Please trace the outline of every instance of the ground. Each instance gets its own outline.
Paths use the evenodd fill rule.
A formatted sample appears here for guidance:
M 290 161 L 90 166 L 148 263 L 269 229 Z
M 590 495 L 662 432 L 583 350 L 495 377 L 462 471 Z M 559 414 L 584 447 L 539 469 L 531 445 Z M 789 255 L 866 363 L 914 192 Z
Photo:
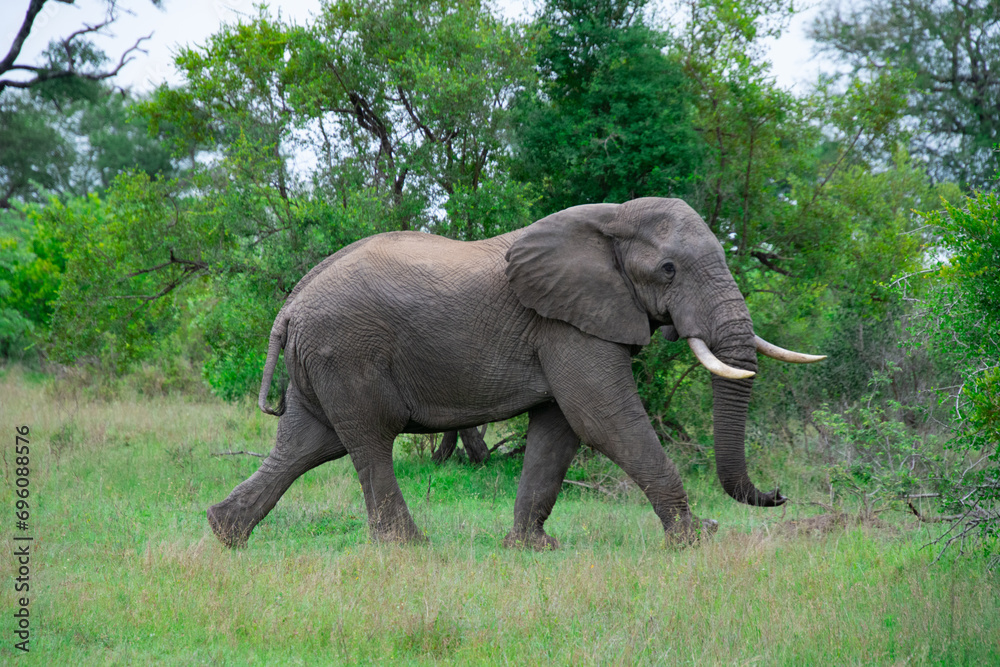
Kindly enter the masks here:
M 254 470 L 259 460 L 251 456 L 212 456 L 223 451 L 267 451 L 277 420 L 258 413 L 250 403 L 232 406 L 204 396 L 102 399 L 20 371 L 7 369 L 0 378 L 0 423 L 12 437 L 15 424 L 31 428 L 32 640 L 23 664 L 285 664 L 424 663 L 489 664 L 1000 664 L 1000 574 L 988 570 L 982 560 L 949 554 L 935 564 L 936 548 L 924 546 L 942 529 L 899 512 L 868 523 L 829 517 L 809 502 L 808 480 L 782 479 L 793 504 L 777 509 L 749 508 L 726 498 L 710 473 L 685 472 L 696 514 L 721 522 L 716 538 L 692 548 L 667 549 L 657 519 L 639 492 L 600 475 L 590 476 L 615 494 L 568 484 L 546 528 L 563 543 L 559 552 L 508 550 L 500 545 L 511 523 L 520 460 L 498 457 L 476 471 L 454 460 L 441 466 L 404 446 L 396 465 L 403 492 L 429 543 L 415 546 L 373 545 L 368 540 L 360 488 L 349 460 L 328 463 L 299 480 L 241 550 L 227 550 L 214 540 L 204 511 Z M 0 506 L 13 509 L 15 466 L 6 447 Z M 0 657 L 6 664 L 16 652 L 9 621 L 0 643 Z M 573 471 L 579 477 L 613 469 L 599 459 Z M 7 567 L 4 600 L 12 600 L 15 577 Z M 11 554 L 16 533 L 10 520 L 2 531 Z

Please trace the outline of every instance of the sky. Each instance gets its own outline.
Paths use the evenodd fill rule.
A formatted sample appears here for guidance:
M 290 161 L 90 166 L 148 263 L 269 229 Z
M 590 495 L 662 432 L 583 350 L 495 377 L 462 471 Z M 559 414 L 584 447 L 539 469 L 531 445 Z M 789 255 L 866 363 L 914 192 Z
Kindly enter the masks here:
M 148 53 L 134 53 L 134 60 L 126 65 L 115 80 L 117 85 L 139 92 L 148 92 L 164 81 L 177 85 L 180 80 L 171 62 L 179 46 L 204 44 L 221 23 L 238 21 L 241 16 L 254 16 L 254 4 L 260 0 L 164 0 L 160 9 L 147 0 L 119 0 L 124 11 L 106 35 L 94 40 L 114 61 L 140 37 L 153 35 L 140 46 Z M 796 16 L 786 33 L 771 46 L 772 70 L 780 86 L 804 93 L 820 71 L 822 60 L 812 56 L 812 46 L 804 31 L 816 14 L 818 5 Z M 73 6 L 52 0 L 45 5 L 18 59 L 18 63 L 37 64 L 41 53 L 52 39 L 63 38 L 86 24 L 94 24 L 103 20 L 106 6 L 103 0 L 77 0 Z M 29 0 L 0 0 L 0 55 L 5 55 L 23 20 Z M 271 12 L 299 24 L 306 23 L 319 9 L 320 0 L 270 0 Z M 506 16 L 513 18 L 526 16 L 531 4 L 514 0 L 500 0 L 498 4 Z

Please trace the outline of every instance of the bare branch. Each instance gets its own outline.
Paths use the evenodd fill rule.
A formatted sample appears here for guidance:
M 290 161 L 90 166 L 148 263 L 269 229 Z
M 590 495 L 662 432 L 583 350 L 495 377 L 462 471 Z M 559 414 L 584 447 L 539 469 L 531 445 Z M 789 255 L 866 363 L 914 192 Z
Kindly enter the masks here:
M 126 274 L 126 278 L 134 277 L 148 273 L 154 272 L 172 265 L 173 264 L 172 260 L 158 265 L 145 269 L 140 270 Z
M 929 523 L 948 522 L 957 520 L 962 518 L 963 515 L 930 516 L 926 516 L 920 513 L 918 509 L 907 499 L 907 505 L 913 514 L 922 522 Z
M 130 278 L 160 270 L 176 264 L 181 265 L 185 267 L 185 272 L 191 272 L 204 270 L 208 269 L 208 264 L 192 260 L 187 260 L 175 257 L 173 250 L 171 250 L 169 255 L 170 259 L 166 262 L 152 267 L 136 271 L 125 275 L 126 278 Z
M 92 25 L 86 24 L 59 42 L 67 57 L 68 65 L 66 69 L 51 69 L 46 67 L 16 64 L 15 62 L 38 14 L 47 0 L 31 0 L 24 22 L 8 53 L 0 63 L 0 75 L 14 70 L 34 72 L 35 78 L 25 81 L 0 79 L 0 93 L 7 87 L 26 89 L 45 81 L 74 77 L 95 81 L 103 80 L 116 76 L 124 66 L 134 59 L 132 53 L 137 52 L 148 53 L 140 47 L 141 43 L 151 38 L 153 33 L 139 39 L 122 54 L 116 66 L 112 70 L 86 73 L 77 70 L 72 48 L 72 43 L 77 37 L 98 32 L 117 20 L 116 7 L 114 2 L 110 2 L 108 17 L 105 21 Z M 72 4 L 73 0 L 55 0 L 67 4 Z
M 901 276 L 889 284 L 887 287 L 892 287 L 901 281 L 906 280 L 914 276 L 927 273 L 935 272 L 939 270 L 936 266 L 935 268 L 926 269 L 906 274 Z
M 517 434 L 513 434 L 504 438 L 498 442 L 492 447 L 488 450 L 491 454 L 498 450 L 501 446 L 510 442 L 520 439 L 521 435 Z
M 29 35 L 36 17 L 44 5 L 47 0 L 31 0 L 28 7 L 25 17 L 19 30 L 7 54 L 0 62 L 0 75 L 12 69 L 15 61 L 19 55 L 24 43 Z M 0 91 L 3 91 L 3 87 L 6 82 L 0 80 Z
M 261 458 L 266 458 L 267 454 L 263 454 L 250 451 L 241 450 L 236 452 L 231 451 L 225 452 L 213 453 L 212 456 L 229 456 L 246 455 Z

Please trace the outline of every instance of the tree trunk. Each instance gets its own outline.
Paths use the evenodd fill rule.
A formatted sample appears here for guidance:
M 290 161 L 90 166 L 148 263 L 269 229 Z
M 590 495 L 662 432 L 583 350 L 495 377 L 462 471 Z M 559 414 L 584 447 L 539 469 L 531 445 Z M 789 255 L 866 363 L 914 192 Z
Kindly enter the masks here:
M 483 439 L 488 425 L 482 425 L 481 430 L 474 427 L 457 431 L 453 430 L 444 433 L 440 443 L 432 455 L 432 460 L 436 463 L 442 463 L 453 455 L 456 449 L 460 434 L 462 443 L 471 464 L 480 464 L 486 461 L 490 455 L 490 450 Z
M 458 439 L 458 431 L 452 430 L 443 433 L 441 441 L 435 450 L 432 455 L 432 460 L 436 463 L 440 464 L 452 456 L 456 448 Z
M 459 432 L 462 440 L 463 446 L 469 458 L 470 463 L 475 464 L 480 464 L 486 461 L 490 455 L 489 449 L 485 442 L 484 437 L 488 425 L 483 425 L 481 431 L 476 428 L 463 429 Z

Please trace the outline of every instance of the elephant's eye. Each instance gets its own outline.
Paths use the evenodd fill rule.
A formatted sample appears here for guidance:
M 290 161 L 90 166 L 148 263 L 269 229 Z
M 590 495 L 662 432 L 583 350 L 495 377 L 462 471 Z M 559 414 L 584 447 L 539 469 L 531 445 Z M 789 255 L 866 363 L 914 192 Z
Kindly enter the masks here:
M 672 276 L 675 272 L 675 266 L 673 262 L 668 261 L 663 264 L 661 268 L 666 274 Z

